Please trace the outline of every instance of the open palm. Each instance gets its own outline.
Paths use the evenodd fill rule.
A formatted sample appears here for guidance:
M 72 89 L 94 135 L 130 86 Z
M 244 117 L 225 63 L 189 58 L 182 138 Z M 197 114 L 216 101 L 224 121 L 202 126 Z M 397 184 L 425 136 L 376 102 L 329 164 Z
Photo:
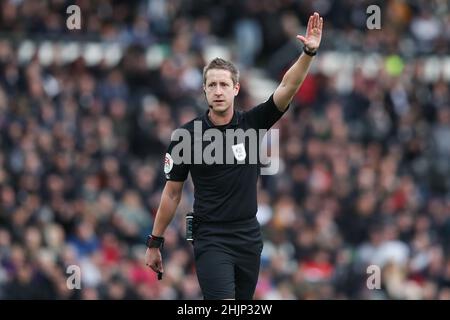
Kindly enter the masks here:
M 320 15 L 316 12 L 310 16 L 308 21 L 307 28 L 305 36 L 297 35 L 297 39 L 298 39 L 311 51 L 317 50 L 320 44 L 322 35 L 323 22 L 323 18 L 319 16 Z

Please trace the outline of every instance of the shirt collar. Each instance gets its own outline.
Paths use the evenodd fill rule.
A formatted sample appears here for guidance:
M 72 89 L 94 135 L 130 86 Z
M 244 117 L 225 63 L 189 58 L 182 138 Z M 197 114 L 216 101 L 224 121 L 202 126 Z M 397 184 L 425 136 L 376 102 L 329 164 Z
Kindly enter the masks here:
M 212 123 L 208 116 L 210 110 L 209 109 L 204 113 L 203 118 L 203 119 L 208 128 L 212 128 L 219 127 L 221 126 L 217 126 Z M 239 122 L 239 118 L 238 113 L 236 110 L 234 110 L 232 119 L 231 120 L 226 126 L 226 127 L 233 126 L 237 126 Z

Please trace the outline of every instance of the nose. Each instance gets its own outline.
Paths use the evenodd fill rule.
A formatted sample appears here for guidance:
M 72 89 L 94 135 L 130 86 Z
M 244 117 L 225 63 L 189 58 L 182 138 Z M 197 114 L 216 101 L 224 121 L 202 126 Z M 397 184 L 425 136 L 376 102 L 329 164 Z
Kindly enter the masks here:
M 216 96 L 220 96 L 222 93 L 222 88 L 220 86 L 216 86 L 214 93 Z

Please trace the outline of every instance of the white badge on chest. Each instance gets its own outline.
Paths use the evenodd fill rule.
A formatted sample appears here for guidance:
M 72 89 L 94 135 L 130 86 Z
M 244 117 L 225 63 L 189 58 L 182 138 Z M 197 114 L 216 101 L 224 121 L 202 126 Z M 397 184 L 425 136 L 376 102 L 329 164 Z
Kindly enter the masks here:
M 241 161 L 245 160 L 246 156 L 246 152 L 245 147 L 243 143 L 239 143 L 241 144 L 233 145 L 232 148 L 233 152 L 236 159 L 236 160 Z

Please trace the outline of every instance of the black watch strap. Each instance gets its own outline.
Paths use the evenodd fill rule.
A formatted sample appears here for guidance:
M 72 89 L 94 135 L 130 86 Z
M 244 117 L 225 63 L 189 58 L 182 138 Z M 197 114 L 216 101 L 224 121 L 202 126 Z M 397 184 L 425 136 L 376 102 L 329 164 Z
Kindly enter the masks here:
M 158 237 L 153 235 L 149 235 L 147 238 L 146 244 L 148 248 L 157 248 L 162 249 L 164 245 L 164 237 Z
M 311 51 L 305 46 L 303 48 L 303 52 L 308 55 L 311 56 L 315 56 L 317 54 L 317 50 Z

